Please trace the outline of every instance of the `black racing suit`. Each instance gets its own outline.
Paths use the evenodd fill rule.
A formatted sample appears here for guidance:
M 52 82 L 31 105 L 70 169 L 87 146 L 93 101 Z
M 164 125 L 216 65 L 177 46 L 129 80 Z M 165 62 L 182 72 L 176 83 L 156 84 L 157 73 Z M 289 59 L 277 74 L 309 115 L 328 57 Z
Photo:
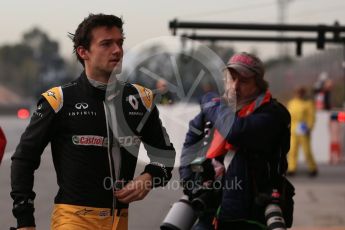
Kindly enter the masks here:
M 160 121 L 158 111 L 153 102 L 152 91 L 133 84 L 117 82 L 114 93 L 107 103 L 113 105 L 117 117 L 115 122 L 112 114 L 106 113 L 105 98 L 105 91 L 92 86 L 83 72 L 78 79 L 66 85 L 48 90 L 41 98 L 28 126 L 23 134 L 12 158 L 11 175 L 11 196 L 14 200 L 13 207 L 13 214 L 17 219 L 18 227 L 27 226 L 35 226 L 33 201 L 35 197 L 33 190 L 34 172 L 39 166 L 41 154 L 46 146 L 50 141 L 59 190 L 55 198 L 55 203 L 106 208 L 127 208 L 128 205 L 115 201 L 111 187 L 112 180 L 118 179 L 127 182 L 133 178 L 136 165 L 140 142 L 144 144 L 151 162 L 146 166 L 144 171 L 152 175 L 154 180 L 154 186 L 161 186 L 166 184 L 171 177 L 171 172 L 175 157 L 175 151 Z M 121 165 L 117 172 L 115 165 Z M 112 122 L 112 127 L 107 126 Z M 109 124 L 106 120 L 112 120 Z M 117 130 L 115 135 L 113 129 Z

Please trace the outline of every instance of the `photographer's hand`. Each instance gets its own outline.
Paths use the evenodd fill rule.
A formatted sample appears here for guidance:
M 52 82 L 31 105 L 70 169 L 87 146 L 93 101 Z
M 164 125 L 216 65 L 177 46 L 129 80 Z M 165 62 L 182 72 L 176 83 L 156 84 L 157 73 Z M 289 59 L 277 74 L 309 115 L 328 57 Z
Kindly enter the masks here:
M 214 173 L 214 180 L 208 180 L 203 182 L 203 186 L 208 187 L 210 187 L 214 181 L 215 180 L 218 178 L 222 177 L 224 175 L 225 171 L 225 166 L 220 162 L 215 159 L 212 159 L 212 164 L 214 171 L 215 175 Z
M 120 190 L 116 191 L 115 192 L 115 197 L 121 202 L 126 203 L 130 203 L 134 201 L 141 200 L 147 195 L 152 188 L 152 176 L 148 173 L 144 173 L 128 183 L 125 187 Z
M 220 162 L 215 159 L 212 159 L 212 164 L 214 168 L 215 172 L 215 179 L 216 179 L 224 175 L 225 171 L 225 166 Z

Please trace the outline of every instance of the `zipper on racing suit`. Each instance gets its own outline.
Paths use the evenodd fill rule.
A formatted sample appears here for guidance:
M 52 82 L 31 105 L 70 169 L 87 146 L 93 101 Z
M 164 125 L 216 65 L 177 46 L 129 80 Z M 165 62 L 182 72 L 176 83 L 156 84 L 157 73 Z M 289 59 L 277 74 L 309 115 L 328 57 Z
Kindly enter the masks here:
M 117 140 L 118 136 L 118 131 L 116 126 L 117 122 L 115 109 L 114 107 L 113 110 L 113 116 L 111 116 L 111 111 L 108 111 L 113 108 L 110 108 L 108 110 L 106 103 L 103 101 L 107 131 L 107 135 L 108 139 L 107 148 L 108 157 L 110 173 L 111 178 L 112 182 L 113 201 L 111 213 L 112 213 L 113 218 L 112 222 L 114 223 L 115 214 L 116 214 L 115 210 L 117 205 L 117 200 L 114 194 L 116 190 L 116 184 L 120 181 L 121 159 L 121 155 L 120 148 L 119 144 Z M 112 124 L 112 127 L 113 135 L 110 134 L 109 125 Z M 111 118 L 111 123 L 109 123 L 109 122 Z

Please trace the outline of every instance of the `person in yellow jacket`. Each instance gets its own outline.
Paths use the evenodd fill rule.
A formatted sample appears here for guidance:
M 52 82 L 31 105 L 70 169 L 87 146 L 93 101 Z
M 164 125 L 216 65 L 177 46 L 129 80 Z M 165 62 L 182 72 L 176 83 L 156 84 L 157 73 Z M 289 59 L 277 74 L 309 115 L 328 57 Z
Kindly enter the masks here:
M 301 145 L 308 165 L 309 175 L 312 176 L 317 176 L 317 166 L 314 159 L 311 147 L 311 133 L 315 120 L 315 108 L 312 100 L 307 99 L 306 94 L 306 90 L 304 87 L 300 87 L 296 89 L 295 96 L 288 103 L 288 109 L 291 115 L 291 140 L 290 151 L 288 155 L 288 175 L 292 176 L 296 173 L 299 147 Z

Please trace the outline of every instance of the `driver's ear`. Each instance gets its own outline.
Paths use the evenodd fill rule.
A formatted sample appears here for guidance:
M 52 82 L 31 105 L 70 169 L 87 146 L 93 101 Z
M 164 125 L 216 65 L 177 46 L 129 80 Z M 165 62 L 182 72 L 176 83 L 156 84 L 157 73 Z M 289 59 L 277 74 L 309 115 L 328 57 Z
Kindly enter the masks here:
M 88 60 L 89 58 L 88 54 L 89 54 L 88 50 L 86 49 L 82 46 L 78 46 L 76 50 L 76 51 L 80 57 L 84 60 Z

